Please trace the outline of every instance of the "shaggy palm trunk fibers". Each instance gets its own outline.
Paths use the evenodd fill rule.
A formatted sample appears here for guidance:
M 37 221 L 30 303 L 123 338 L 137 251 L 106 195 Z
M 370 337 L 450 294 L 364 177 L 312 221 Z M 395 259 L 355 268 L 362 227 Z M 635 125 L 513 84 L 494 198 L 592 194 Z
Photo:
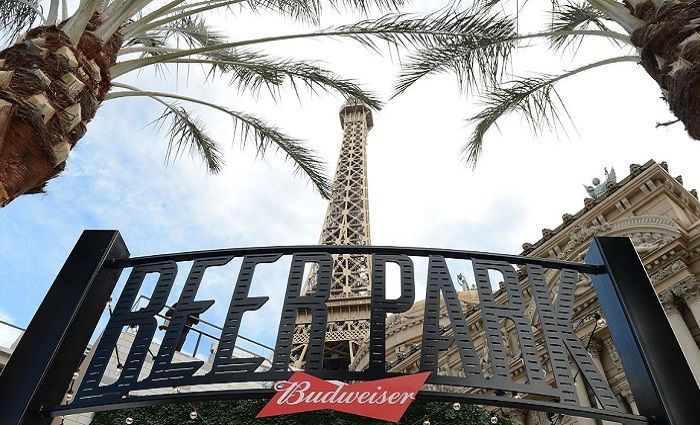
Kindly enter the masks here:
M 0 208 L 22 194 L 41 192 L 47 181 L 60 173 L 71 150 L 86 131 L 86 125 L 94 116 L 97 109 L 110 88 L 109 68 L 116 62 L 117 53 L 121 47 L 122 37 L 118 32 L 105 44 L 92 33 L 103 20 L 96 12 L 91 19 L 76 48 L 72 46 L 69 39 L 61 30 L 61 26 L 42 26 L 30 30 L 22 40 L 0 52 Z
M 689 135 L 695 139 L 700 139 L 700 33 L 700 0 L 684 1 L 678 3 L 668 2 L 658 8 L 651 0 L 647 0 L 630 9 L 633 15 L 645 21 L 645 25 L 633 32 L 631 40 L 641 50 L 641 62 L 646 71 L 651 75 L 661 88 L 665 99 L 676 117 L 684 124 Z

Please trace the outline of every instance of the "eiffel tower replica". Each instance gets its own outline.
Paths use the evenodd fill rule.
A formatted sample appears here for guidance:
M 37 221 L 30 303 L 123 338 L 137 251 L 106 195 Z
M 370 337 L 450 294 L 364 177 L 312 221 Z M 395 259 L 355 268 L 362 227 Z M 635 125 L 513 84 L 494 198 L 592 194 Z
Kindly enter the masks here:
M 369 108 L 361 102 L 350 100 L 345 102 L 340 111 L 340 121 L 344 132 L 332 190 L 319 242 L 320 245 L 370 245 L 370 235 L 366 148 L 368 131 L 373 127 L 372 113 Z M 333 255 L 334 260 L 331 293 L 328 303 L 328 321 L 325 341 L 324 368 L 333 370 L 346 369 L 352 361 L 359 346 L 369 338 L 371 260 L 368 255 L 343 255 Z M 303 368 L 309 339 L 308 330 L 311 317 L 309 312 L 300 311 L 297 316 L 292 352 L 292 359 L 294 367 Z M 303 291 L 309 293 L 314 291 L 316 284 L 316 270 L 311 269 Z

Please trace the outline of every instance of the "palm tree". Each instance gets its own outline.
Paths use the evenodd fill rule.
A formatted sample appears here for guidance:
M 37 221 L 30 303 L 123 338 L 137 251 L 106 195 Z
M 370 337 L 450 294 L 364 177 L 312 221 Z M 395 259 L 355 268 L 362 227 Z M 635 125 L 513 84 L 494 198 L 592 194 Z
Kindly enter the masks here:
M 395 89 L 395 95 L 403 92 L 417 81 L 428 75 L 443 72 L 455 72 L 462 89 L 480 91 L 482 109 L 468 119 L 475 127 L 463 150 L 464 158 L 474 166 L 479 157 L 486 132 L 496 125 L 499 119 L 511 112 L 519 113 L 526 119 L 535 133 L 548 129 L 557 129 L 569 115 L 555 88 L 558 82 L 592 69 L 625 62 L 639 63 L 661 88 L 662 96 L 677 119 L 657 126 L 682 121 L 690 138 L 700 140 L 700 0 L 567 0 L 563 2 L 552 0 L 551 20 L 542 31 L 526 33 L 517 31 L 520 11 L 527 1 L 522 3 L 515 14 L 508 15 L 500 0 L 488 0 L 479 7 L 472 7 L 469 13 L 481 20 L 498 19 L 510 22 L 509 31 L 504 31 L 492 38 L 478 36 L 481 29 L 477 27 L 469 28 L 464 39 L 435 48 L 422 49 L 412 56 L 404 66 Z M 524 76 L 513 75 L 510 67 L 513 54 L 537 44 L 532 42 L 544 39 L 554 53 L 568 54 L 575 58 L 577 50 L 583 40 L 593 38 L 611 40 L 619 49 L 619 54 L 563 72 L 552 74 L 546 73 Z
M 69 12 L 66 0 L 49 0 L 48 10 L 44 15 L 37 0 L 0 0 L 0 23 L 11 45 L 0 53 L 0 207 L 23 194 L 42 192 L 47 181 L 61 172 L 71 151 L 86 132 L 86 127 L 104 101 L 128 97 L 148 97 L 165 108 L 158 121 L 168 122 L 169 154 L 176 155 L 188 151 L 201 157 L 209 171 L 216 172 L 222 167 L 221 155 L 216 143 L 196 117 L 182 104 L 204 105 L 230 117 L 241 141 L 252 140 L 261 155 L 271 147 L 280 151 L 295 164 L 296 170 L 306 176 L 323 196 L 330 191 L 323 163 L 315 153 L 301 142 L 259 117 L 202 99 L 171 93 L 144 90 L 118 81 L 124 75 L 150 67 L 200 64 L 207 67 L 214 78 L 227 77 L 237 89 L 254 92 L 266 87 L 274 97 L 283 84 L 306 87 L 313 91 L 333 91 L 347 98 L 355 98 L 377 109 L 382 103 L 351 80 L 339 76 L 315 63 L 271 56 L 260 50 L 258 46 L 286 40 L 321 38 L 347 38 L 378 51 L 377 41 L 386 42 L 403 51 L 407 48 L 428 49 L 458 39 L 474 17 L 450 8 L 436 14 L 417 16 L 390 12 L 403 4 L 405 0 L 328 0 L 331 7 L 342 5 L 365 13 L 370 6 L 390 11 L 379 19 L 368 19 L 354 24 L 317 29 L 323 0 L 163 0 L 155 7 L 152 0 L 81 0 L 74 13 Z M 205 18 L 209 11 L 233 8 L 278 12 L 317 27 L 308 32 L 252 39 L 230 40 L 207 25 Z

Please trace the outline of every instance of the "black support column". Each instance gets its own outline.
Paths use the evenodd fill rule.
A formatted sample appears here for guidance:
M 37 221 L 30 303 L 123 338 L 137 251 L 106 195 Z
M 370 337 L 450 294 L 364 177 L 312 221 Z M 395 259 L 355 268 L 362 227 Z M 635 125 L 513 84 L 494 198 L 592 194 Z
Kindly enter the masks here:
M 121 270 L 105 266 L 110 260 L 128 258 L 129 252 L 118 231 L 84 231 L 45 297 L 0 376 L 0 422 L 4 424 L 49 425 L 52 419 L 41 414 L 42 409 L 59 405 L 77 367 L 85 349 L 119 277 Z
M 654 419 L 656 425 L 687 425 L 700 423 L 700 392 L 654 289 L 630 239 L 619 237 L 595 237 L 585 260 L 588 264 L 604 266 L 608 273 L 591 276 L 593 284 L 627 377 L 640 414 Z

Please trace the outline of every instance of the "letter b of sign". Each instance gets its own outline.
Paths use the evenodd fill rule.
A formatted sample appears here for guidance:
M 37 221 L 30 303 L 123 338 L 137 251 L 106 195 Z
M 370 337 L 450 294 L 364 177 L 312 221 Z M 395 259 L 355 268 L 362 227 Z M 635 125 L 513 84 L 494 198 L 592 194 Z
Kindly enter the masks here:
M 172 261 L 164 262 L 135 267 L 132 271 L 128 279 L 109 322 L 97 347 L 93 358 L 86 372 L 85 377 L 76 395 L 76 399 L 98 396 L 119 398 L 124 390 L 136 383 L 157 326 L 156 315 L 163 310 L 177 274 L 177 264 Z M 99 385 L 114 350 L 118 348 L 117 343 L 121 334 L 122 328 L 127 326 L 132 327 L 137 325 L 138 329 L 133 343 L 118 380 L 112 385 L 101 387 Z M 131 311 L 145 278 L 148 273 L 158 273 L 159 277 L 149 304 L 135 312 Z

